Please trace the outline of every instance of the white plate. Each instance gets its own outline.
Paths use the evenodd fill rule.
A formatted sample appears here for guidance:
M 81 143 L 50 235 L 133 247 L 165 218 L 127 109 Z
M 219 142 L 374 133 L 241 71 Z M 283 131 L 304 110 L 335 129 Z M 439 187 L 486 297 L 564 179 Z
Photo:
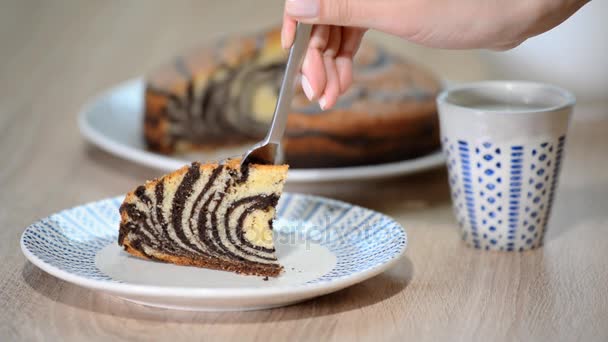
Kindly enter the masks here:
M 231 310 L 253 310 L 288 305 L 339 290 L 377 275 L 395 263 L 405 250 L 407 242 L 406 231 L 391 218 L 376 212 L 346 203 L 315 196 L 285 193 L 280 199 L 274 236 L 279 262 L 286 268 L 279 277 L 266 280 L 260 277 L 239 275 L 227 272 L 161 263 L 135 258 L 122 251 L 117 244 L 119 209 L 123 196 L 91 203 L 60 212 L 43 219 L 27 227 L 21 238 L 21 248 L 26 257 L 39 268 L 61 279 L 81 286 L 108 293 L 136 303 L 173 309 L 214 311 Z
M 229 156 L 240 155 L 248 146 L 232 149 L 219 149 L 212 152 L 199 153 L 178 157 L 166 156 L 148 151 L 145 147 L 142 130 L 142 118 L 144 83 L 142 79 L 133 79 L 110 89 L 86 105 L 79 115 L 79 127 L 84 137 L 97 146 L 111 153 L 126 159 L 151 167 L 165 171 L 171 171 L 179 168 L 195 160 L 205 161 L 222 159 Z M 418 158 L 397 162 L 374 165 L 351 167 L 315 169 L 293 169 L 289 171 L 288 182 L 310 182 L 380 178 L 408 174 L 437 167 L 443 165 L 445 159 L 439 149 L 437 152 Z

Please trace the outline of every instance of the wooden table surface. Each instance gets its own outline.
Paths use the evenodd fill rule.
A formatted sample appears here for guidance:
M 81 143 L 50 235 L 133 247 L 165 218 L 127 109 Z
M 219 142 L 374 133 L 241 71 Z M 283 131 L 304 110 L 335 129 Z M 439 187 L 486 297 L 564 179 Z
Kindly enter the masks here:
M 280 19 L 281 1 L 113 1 L 14 1 L 2 1 L 0 16 L 0 341 L 41 340 L 240 340 L 408 340 L 608 340 L 608 105 L 579 105 L 569 134 L 563 173 L 545 248 L 525 253 L 490 253 L 469 249 L 460 242 L 451 208 L 445 170 L 441 169 L 412 176 L 374 182 L 334 184 L 322 186 L 289 186 L 288 190 L 317 193 L 350 201 L 391 215 L 406 227 L 411 240 L 405 257 L 386 273 L 344 290 L 294 306 L 258 312 L 212 313 L 179 312 L 140 306 L 63 282 L 37 269 L 23 257 L 18 240 L 25 226 L 60 209 L 122 193 L 158 172 L 119 159 L 85 143 L 77 130 L 76 115 L 85 100 L 114 83 L 143 74 L 180 51 L 228 33 L 260 29 Z M 487 74 L 474 52 L 432 51 L 399 42 L 398 47 L 450 80 L 471 80 L 484 78 Z

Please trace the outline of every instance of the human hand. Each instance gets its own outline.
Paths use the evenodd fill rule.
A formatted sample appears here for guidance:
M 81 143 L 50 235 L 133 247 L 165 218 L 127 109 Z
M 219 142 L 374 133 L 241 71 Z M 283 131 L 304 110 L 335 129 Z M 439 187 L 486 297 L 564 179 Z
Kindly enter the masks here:
M 282 31 L 282 44 L 286 49 L 292 45 L 297 21 L 314 24 L 310 42 L 302 67 L 302 87 L 309 100 L 318 100 L 322 109 L 332 108 L 339 95 L 347 90 L 352 82 L 352 72 L 353 58 L 367 29 L 374 29 L 401 37 L 409 41 L 430 47 L 453 49 L 471 49 L 478 48 L 505 50 L 515 47 L 530 37 L 544 32 L 561 23 L 585 4 L 588 0 L 514 0 L 510 1 L 448 0 L 286 0 Z

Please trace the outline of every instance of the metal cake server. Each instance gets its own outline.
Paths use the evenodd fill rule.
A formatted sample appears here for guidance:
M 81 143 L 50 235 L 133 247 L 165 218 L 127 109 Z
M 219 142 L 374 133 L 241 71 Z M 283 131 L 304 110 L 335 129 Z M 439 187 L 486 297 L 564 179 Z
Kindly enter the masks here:
M 252 163 L 261 164 L 277 164 L 282 162 L 283 156 L 281 145 L 281 141 L 286 127 L 287 117 L 290 110 L 292 100 L 295 90 L 295 79 L 300 67 L 309 42 L 312 26 L 311 24 L 298 23 L 297 25 L 294 43 L 290 49 L 284 76 L 279 93 L 278 98 L 270 128 L 265 138 L 254 146 L 244 154 L 241 160 L 241 166 Z

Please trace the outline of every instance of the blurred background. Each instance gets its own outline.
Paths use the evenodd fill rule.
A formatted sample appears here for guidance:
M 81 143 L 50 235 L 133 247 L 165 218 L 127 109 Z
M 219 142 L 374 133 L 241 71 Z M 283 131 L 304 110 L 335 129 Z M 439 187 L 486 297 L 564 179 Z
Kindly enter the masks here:
M 52 106 L 55 98 L 70 99 L 74 114 L 84 99 L 117 82 L 144 74 L 178 53 L 225 35 L 261 30 L 280 23 L 283 2 L 278 0 L 241 1 L 237 0 L 150 1 L 2 0 L 0 6 L 0 74 L 3 97 L 36 96 L 49 96 L 48 106 Z M 562 25 L 546 34 L 530 40 L 514 50 L 504 53 L 472 51 L 451 51 L 427 49 L 375 32 L 368 34 L 368 38 L 385 42 L 390 49 L 399 50 L 411 58 L 435 71 L 440 77 L 452 81 L 464 81 L 492 78 L 517 78 L 551 82 L 573 90 L 579 99 L 588 102 L 604 102 L 608 96 L 608 40 L 605 35 L 608 30 L 608 1 L 593 1 Z M 32 89 L 29 80 L 47 80 L 38 88 Z M 40 74 L 41 69 L 53 74 Z
M 44 144 L 44 153 L 38 153 L 35 166 L 65 169 L 66 165 L 58 165 L 53 153 L 76 154 L 70 161 L 89 160 L 94 163 L 67 165 L 86 174 L 93 169 L 108 182 L 120 181 L 111 188 L 105 187 L 103 181 L 92 184 L 85 178 L 70 179 L 74 183 L 65 201 L 69 203 L 94 199 L 122 191 L 143 178 L 158 176 L 159 171 L 137 166 L 91 148 L 79 134 L 76 117 L 83 105 L 100 92 L 122 81 L 144 75 L 182 52 L 227 35 L 259 31 L 280 23 L 283 2 L 279 0 L 195 0 L 191 1 L 45 0 L 0 0 L 0 131 L 6 141 L 20 143 L 0 145 L 0 153 L 24 158 Z M 608 99 L 608 20 L 608 2 L 599 0 L 587 5 L 561 26 L 508 52 L 502 53 L 483 51 L 454 51 L 423 48 L 377 32 L 370 32 L 367 36 L 431 69 L 444 80 L 456 82 L 496 78 L 529 79 L 554 83 L 574 91 L 580 100 L 575 115 L 607 117 L 605 103 Z M 3 173 L 11 174 L 20 162 L 3 164 Z M 442 175 L 437 188 L 444 198 L 447 193 Z M 80 186 L 94 187 L 88 195 L 79 195 Z M 580 107 L 598 108 L 581 112 Z M 349 189 L 356 195 L 361 189 Z M 19 184 L 9 185 L 17 190 Z

